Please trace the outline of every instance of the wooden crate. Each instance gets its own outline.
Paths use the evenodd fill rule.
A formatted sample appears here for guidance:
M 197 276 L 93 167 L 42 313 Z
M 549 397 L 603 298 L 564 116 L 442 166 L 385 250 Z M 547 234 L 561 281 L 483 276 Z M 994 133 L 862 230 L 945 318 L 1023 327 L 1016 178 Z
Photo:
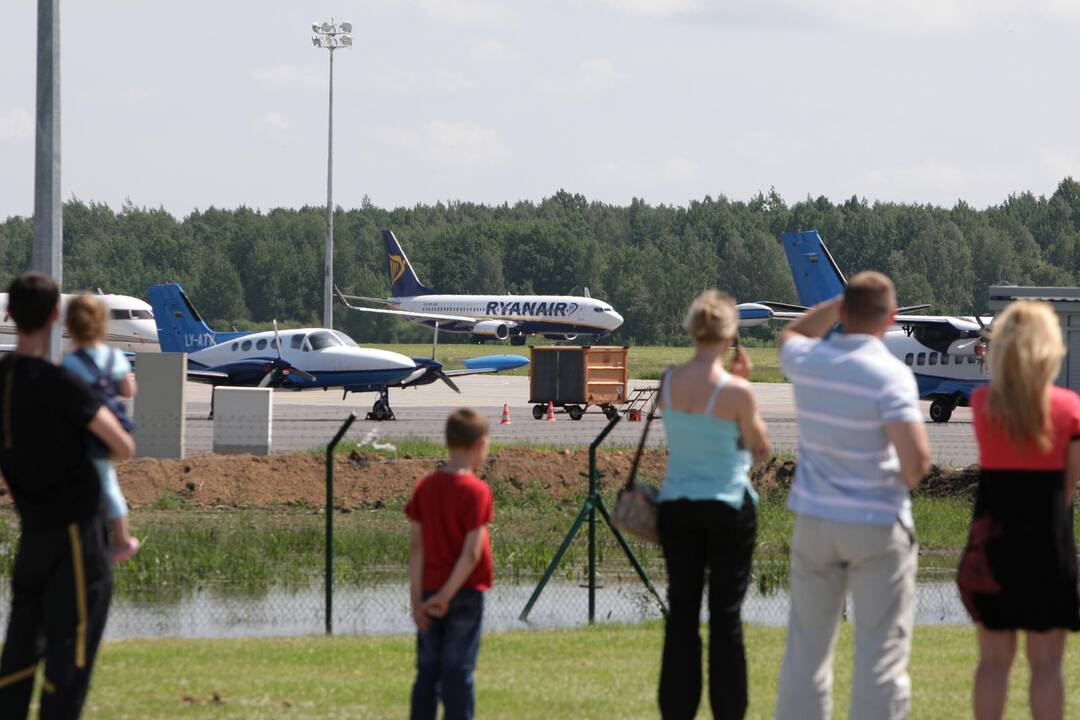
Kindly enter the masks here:
M 533 346 L 531 350 L 530 377 L 530 403 L 545 404 L 550 402 L 557 406 L 580 405 L 617 406 L 624 402 L 627 394 L 628 374 L 627 360 L 628 348 L 623 346 Z

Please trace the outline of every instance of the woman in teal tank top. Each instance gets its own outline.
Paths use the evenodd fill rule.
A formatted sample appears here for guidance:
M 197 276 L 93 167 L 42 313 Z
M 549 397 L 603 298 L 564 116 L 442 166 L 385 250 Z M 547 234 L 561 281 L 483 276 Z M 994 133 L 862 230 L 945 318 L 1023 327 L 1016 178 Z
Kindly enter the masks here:
M 659 495 L 659 529 L 667 568 L 669 614 L 666 622 L 659 695 L 662 718 L 690 720 L 696 716 L 702 689 L 702 645 L 699 631 L 701 602 L 708 568 L 709 586 L 709 696 L 714 718 L 743 718 L 747 704 L 746 662 L 740 610 L 748 584 L 756 532 L 756 495 L 749 481 L 750 462 L 764 459 L 770 451 L 768 437 L 748 378 L 751 365 L 745 350 L 737 349 L 729 373 L 722 362 L 733 342 L 739 317 L 732 297 L 709 289 L 693 300 L 684 324 L 697 347 L 691 360 L 666 372 L 662 381 L 661 400 L 669 454 L 667 469 Z

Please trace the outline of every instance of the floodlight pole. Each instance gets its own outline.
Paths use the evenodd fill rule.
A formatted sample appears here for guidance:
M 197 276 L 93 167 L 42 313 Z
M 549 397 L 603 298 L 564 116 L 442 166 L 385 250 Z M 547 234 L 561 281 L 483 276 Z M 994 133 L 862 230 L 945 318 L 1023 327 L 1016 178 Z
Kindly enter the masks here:
M 334 209 L 332 195 L 333 99 L 333 61 L 335 48 L 331 47 L 329 51 L 329 74 L 328 139 L 327 186 L 327 237 L 324 272 L 323 313 L 323 325 L 328 329 L 333 329 L 333 299 L 332 295 L 333 281 L 333 223 Z
M 38 0 L 35 159 L 34 239 L 32 257 L 32 268 L 51 277 L 62 287 L 62 203 L 60 194 L 61 166 L 59 0 Z M 61 350 L 61 323 L 54 323 L 47 347 L 47 354 L 53 362 L 59 362 Z

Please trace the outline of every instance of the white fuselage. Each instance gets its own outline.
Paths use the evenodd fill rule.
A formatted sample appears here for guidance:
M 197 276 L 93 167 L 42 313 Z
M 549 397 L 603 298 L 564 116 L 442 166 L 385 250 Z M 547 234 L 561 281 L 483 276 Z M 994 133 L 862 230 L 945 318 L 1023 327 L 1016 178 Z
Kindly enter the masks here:
M 127 352 L 155 352 L 159 350 L 156 326 L 150 304 L 130 296 L 103 294 L 94 296 L 105 304 L 109 318 L 106 343 Z M 0 293 L 0 345 L 14 344 L 16 340 L 16 330 L 13 322 L 7 313 L 8 293 Z M 62 294 L 61 299 L 61 321 L 71 298 L 76 296 L 72 294 Z M 65 329 L 64 338 L 70 338 Z
M 612 332 L 622 325 L 624 319 L 608 303 L 595 298 L 571 296 L 507 295 L 453 295 L 434 294 L 411 297 L 395 297 L 388 301 L 391 309 L 474 318 L 481 323 L 504 323 L 517 333 L 580 334 L 604 334 Z M 471 328 L 462 323 L 440 322 L 440 328 L 453 332 L 472 332 Z M 432 320 L 413 319 L 428 325 L 434 325 Z M 477 334 L 485 334 L 482 327 Z

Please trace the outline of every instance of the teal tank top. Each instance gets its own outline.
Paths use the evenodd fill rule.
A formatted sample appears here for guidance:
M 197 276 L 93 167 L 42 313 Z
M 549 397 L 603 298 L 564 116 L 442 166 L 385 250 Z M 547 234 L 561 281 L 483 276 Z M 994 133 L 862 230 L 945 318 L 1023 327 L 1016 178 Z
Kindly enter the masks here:
M 749 493 L 755 505 L 758 498 L 750 483 L 749 472 L 751 461 L 749 452 L 743 449 L 737 421 L 713 417 L 715 400 L 728 379 L 726 372 L 713 390 L 703 415 L 676 410 L 672 407 L 669 388 L 669 371 L 663 377 L 663 417 L 669 454 L 665 476 L 658 497 L 659 502 L 668 502 L 681 499 L 719 501 L 739 510 L 742 506 L 745 494 Z

